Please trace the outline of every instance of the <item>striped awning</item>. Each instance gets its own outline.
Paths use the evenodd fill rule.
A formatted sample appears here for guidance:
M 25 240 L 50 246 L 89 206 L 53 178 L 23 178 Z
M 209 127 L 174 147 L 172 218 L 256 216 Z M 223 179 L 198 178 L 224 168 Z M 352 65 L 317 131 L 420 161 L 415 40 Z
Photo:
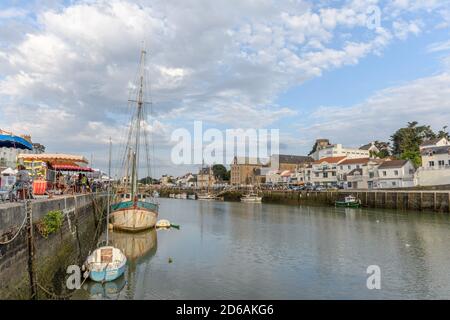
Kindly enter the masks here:
M 55 170 L 60 171 L 64 171 L 83 172 L 93 172 L 93 169 L 92 169 L 88 167 L 82 167 L 74 165 L 54 165 L 51 167 Z
M 87 164 L 88 163 L 87 159 L 82 156 L 66 154 L 19 154 L 17 159 L 22 159 L 25 161 L 41 161 L 48 162 L 52 164 L 68 164 L 72 165 L 74 163 L 83 163 Z

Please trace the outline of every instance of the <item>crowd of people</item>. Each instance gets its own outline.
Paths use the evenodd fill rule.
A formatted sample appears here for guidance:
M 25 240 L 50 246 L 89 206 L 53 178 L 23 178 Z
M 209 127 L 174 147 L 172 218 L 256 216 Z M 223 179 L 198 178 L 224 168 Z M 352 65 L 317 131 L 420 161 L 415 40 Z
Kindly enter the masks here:
M 107 183 L 90 178 L 84 173 L 79 173 L 75 174 L 71 173 L 56 172 L 55 178 L 53 182 L 49 183 L 46 182 L 48 188 L 46 192 L 48 194 L 77 194 L 81 193 L 83 194 L 102 191 L 106 190 Z M 33 188 L 33 179 L 30 174 L 23 165 L 18 165 L 16 177 L 16 181 L 8 191 L 8 195 L 2 195 L 2 200 L 8 199 L 12 202 L 25 199 L 34 199 Z
M 55 189 L 64 194 L 73 193 L 84 193 L 95 192 L 100 191 L 105 189 L 105 184 L 100 181 L 90 178 L 88 178 L 86 174 L 81 173 L 75 174 L 63 174 L 62 172 L 58 172 L 56 175 Z

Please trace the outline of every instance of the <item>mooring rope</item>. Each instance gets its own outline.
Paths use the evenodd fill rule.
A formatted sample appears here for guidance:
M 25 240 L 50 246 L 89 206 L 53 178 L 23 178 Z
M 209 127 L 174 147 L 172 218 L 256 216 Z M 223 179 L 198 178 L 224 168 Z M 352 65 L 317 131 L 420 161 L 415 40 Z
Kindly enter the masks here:
M 24 227 L 27 220 L 27 213 L 26 215 L 27 208 L 27 204 L 26 201 L 24 205 L 25 211 L 25 216 L 23 221 L 19 229 L 15 235 L 10 239 L 5 242 L 0 242 L 0 245 L 6 245 L 14 241 L 18 236 L 21 232 Z
M 76 290 L 73 292 L 69 294 L 65 295 L 59 295 L 55 293 L 50 291 L 43 286 L 38 282 L 37 281 L 37 285 L 42 291 L 51 296 L 54 298 L 62 300 L 63 299 L 67 299 L 73 296 L 73 295 L 76 291 Z M 89 277 L 89 274 L 88 276 L 84 278 L 84 279 L 80 285 L 80 290 L 81 288 Z

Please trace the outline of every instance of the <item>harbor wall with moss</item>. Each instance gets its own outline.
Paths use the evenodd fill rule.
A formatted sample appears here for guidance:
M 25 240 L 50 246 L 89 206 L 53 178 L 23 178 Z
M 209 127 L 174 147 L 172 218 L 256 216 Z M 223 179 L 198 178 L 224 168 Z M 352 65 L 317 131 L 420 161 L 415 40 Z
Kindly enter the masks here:
M 67 276 L 66 271 L 68 266 L 73 264 L 81 266 L 89 253 L 95 246 L 104 226 L 105 195 L 99 194 L 89 194 L 84 195 L 61 197 L 51 199 L 35 200 L 25 205 L 25 203 L 0 204 L 0 299 L 49 299 L 61 297 L 69 294 L 65 286 Z M 32 230 L 28 228 L 29 224 L 27 220 L 27 209 L 32 218 Z M 32 271 L 35 285 L 33 290 L 30 281 L 30 268 Z M 33 258 L 30 260 L 30 242 L 33 247 Z

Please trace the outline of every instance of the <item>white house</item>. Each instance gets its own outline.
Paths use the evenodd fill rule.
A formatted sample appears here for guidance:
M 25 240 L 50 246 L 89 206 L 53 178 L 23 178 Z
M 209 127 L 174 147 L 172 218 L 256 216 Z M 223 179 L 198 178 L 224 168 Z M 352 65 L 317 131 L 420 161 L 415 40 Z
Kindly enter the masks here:
M 354 159 L 353 163 L 350 167 L 351 171 L 345 173 L 343 176 L 345 182 L 343 184 L 344 188 L 349 189 L 372 189 L 378 187 L 378 167 L 385 161 L 380 159 L 360 159 L 360 161 L 356 161 L 359 159 Z M 343 162 L 340 164 L 344 166 Z M 347 168 L 348 170 L 348 164 L 346 164 Z
M 450 185 L 450 144 L 448 140 L 444 138 L 436 139 L 425 142 L 421 145 L 420 149 L 422 161 L 422 166 L 416 171 L 416 184 L 420 186 Z
M 436 147 L 440 147 L 449 146 L 450 144 L 450 142 L 444 137 L 440 138 L 438 138 L 425 141 L 420 145 L 420 150 L 422 151 L 423 149 Z
M 324 185 L 329 186 L 333 185 L 334 186 L 338 185 L 338 165 L 346 159 L 345 155 L 339 157 L 331 157 L 323 158 L 312 163 L 312 167 L 310 171 L 310 182 L 315 185 Z
M 346 148 L 341 145 L 343 144 L 333 144 L 322 148 L 313 153 L 311 156 L 316 161 L 324 158 L 339 157 L 343 156 L 349 158 L 369 158 L 370 154 L 370 148 L 366 149 L 356 148 Z
M 415 169 L 414 166 L 410 160 L 389 160 L 391 161 L 386 161 L 379 165 L 377 170 L 378 172 L 377 184 L 376 188 L 399 188 L 412 187 L 415 185 L 414 180 Z

